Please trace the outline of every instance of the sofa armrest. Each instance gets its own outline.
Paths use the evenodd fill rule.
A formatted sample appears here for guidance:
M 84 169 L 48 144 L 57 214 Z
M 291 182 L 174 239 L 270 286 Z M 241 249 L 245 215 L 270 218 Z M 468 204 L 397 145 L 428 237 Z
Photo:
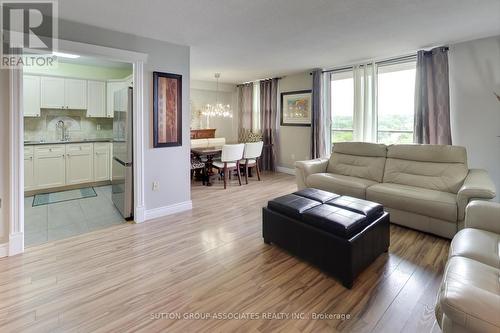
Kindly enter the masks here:
M 454 332 L 458 326 L 468 332 L 496 332 L 500 327 L 500 321 L 498 316 L 500 303 L 500 295 L 474 286 L 467 283 L 467 281 L 447 281 L 442 284 L 439 294 L 439 301 L 441 310 L 444 314 L 451 322 L 450 332 Z M 443 332 L 449 331 L 443 327 Z
M 469 202 L 474 199 L 493 199 L 496 195 L 496 188 L 488 174 L 486 170 L 478 169 L 471 169 L 468 174 L 462 186 L 458 192 L 457 196 L 458 212 L 458 221 L 464 220 L 465 216 L 465 210 Z
M 295 164 L 296 177 L 298 189 L 302 189 L 307 187 L 306 183 L 306 179 L 309 175 L 317 173 L 322 173 L 326 172 L 329 159 L 327 158 L 320 158 L 316 159 L 303 161 L 296 161 Z
M 472 201 L 467 207 L 466 211 L 465 224 L 465 228 L 474 228 L 492 232 L 495 233 L 500 234 L 500 203 L 483 201 Z

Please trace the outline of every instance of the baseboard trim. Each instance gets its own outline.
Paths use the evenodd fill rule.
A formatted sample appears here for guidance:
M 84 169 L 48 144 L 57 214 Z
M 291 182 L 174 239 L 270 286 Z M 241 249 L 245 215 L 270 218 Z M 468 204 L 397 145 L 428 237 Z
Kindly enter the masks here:
M 24 233 L 22 232 L 17 232 L 17 233 L 9 235 L 8 252 L 8 256 L 11 256 L 25 252 L 24 251 Z
M 189 210 L 193 209 L 192 208 L 192 202 L 191 200 L 183 202 L 167 206 L 146 210 L 144 215 L 145 219 L 144 220 L 146 221 L 159 218 L 173 214 Z
M 145 221 L 145 207 L 143 206 L 138 206 L 137 208 L 136 206 L 134 217 L 134 222 L 137 223 L 141 223 Z
M 8 255 L 8 243 L 2 243 L 4 244 L 0 244 L 0 258 L 7 257 Z
M 286 173 L 286 174 L 295 175 L 295 169 L 284 167 L 278 166 L 276 169 L 277 172 Z

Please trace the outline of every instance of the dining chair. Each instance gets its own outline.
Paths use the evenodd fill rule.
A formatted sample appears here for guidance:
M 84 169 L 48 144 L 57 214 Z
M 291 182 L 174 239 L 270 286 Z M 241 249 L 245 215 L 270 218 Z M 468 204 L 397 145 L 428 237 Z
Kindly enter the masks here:
M 198 157 L 191 154 L 191 180 L 193 179 L 197 170 L 199 170 L 201 173 L 202 184 L 205 185 L 206 180 L 207 176 L 206 163 L 204 162 Z
M 214 168 L 218 169 L 219 173 L 223 170 L 224 178 L 224 190 L 227 186 L 228 173 L 236 169 L 237 171 L 239 184 L 241 187 L 241 182 L 240 161 L 243 157 L 243 155 L 245 144 L 229 144 L 222 147 L 221 157 L 221 161 L 214 161 L 212 165 Z
M 263 141 L 256 142 L 246 143 L 245 144 L 243 159 L 240 161 L 240 165 L 244 166 L 245 170 L 245 176 L 246 184 L 248 184 L 248 179 L 249 169 L 255 167 L 257 175 L 259 181 L 261 180 L 260 175 L 259 160 L 262 154 L 263 146 Z

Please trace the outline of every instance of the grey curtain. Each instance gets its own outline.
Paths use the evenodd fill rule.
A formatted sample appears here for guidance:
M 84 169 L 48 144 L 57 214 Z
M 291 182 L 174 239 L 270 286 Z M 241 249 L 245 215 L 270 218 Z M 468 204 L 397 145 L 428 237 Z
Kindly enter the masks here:
M 312 91 L 312 103 L 311 126 L 311 158 L 317 158 L 327 156 L 327 144 L 326 139 L 327 137 L 326 132 L 328 124 L 329 123 L 327 117 L 323 103 L 324 99 L 323 74 L 321 69 L 315 69 L 312 73 L 313 78 Z
M 260 81 L 260 97 L 261 119 L 261 129 L 263 137 L 264 146 L 261 161 L 261 166 L 263 170 L 276 171 L 276 157 L 278 154 L 278 147 L 277 147 L 279 131 L 278 130 L 279 121 L 278 104 L 277 98 L 278 94 L 278 78 Z
M 415 143 L 432 144 L 443 144 L 452 145 L 450 119 L 449 84 L 448 55 L 448 47 L 439 47 L 428 51 L 418 51 L 417 56 L 416 81 L 415 88 L 415 106 L 414 139 Z
M 253 106 L 253 85 L 250 83 L 238 86 L 238 103 L 239 119 L 238 136 L 241 137 L 245 135 L 252 130 Z

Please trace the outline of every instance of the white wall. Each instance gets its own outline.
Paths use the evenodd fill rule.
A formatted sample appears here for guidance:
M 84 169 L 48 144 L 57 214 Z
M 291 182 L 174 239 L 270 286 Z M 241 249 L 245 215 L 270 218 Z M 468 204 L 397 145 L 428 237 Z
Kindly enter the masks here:
M 236 85 L 232 84 L 221 84 L 219 86 L 218 101 L 223 104 L 229 104 L 233 112 L 233 118 L 210 118 L 208 122 L 209 128 L 216 128 L 216 137 L 225 137 L 227 142 L 233 143 L 237 142 L 238 128 L 237 96 Z M 191 91 L 190 100 L 192 116 L 191 128 L 195 129 L 202 128 L 207 128 L 207 120 L 205 116 L 198 117 L 197 114 L 206 104 L 214 104 L 216 99 L 216 82 L 200 81 L 192 81 L 191 83 Z
M 145 146 L 145 192 L 146 210 L 168 206 L 190 200 L 189 159 L 189 141 L 190 135 L 189 131 L 190 117 L 189 103 L 190 85 L 190 51 L 188 46 L 182 46 L 156 40 L 140 37 L 63 20 L 59 22 L 59 35 L 61 39 L 147 53 L 149 57 L 144 69 L 144 104 L 145 116 L 144 120 Z M 153 71 L 174 73 L 182 75 L 182 108 L 183 112 L 182 123 L 183 127 L 182 146 L 156 149 L 152 149 L 152 99 Z M 152 190 L 152 183 L 157 180 L 160 184 L 160 188 L 157 192 Z
M 67 40 L 145 53 L 150 54 L 144 69 L 144 104 L 145 116 L 144 120 L 145 150 L 145 198 L 146 210 L 168 206 L 189 201 L 190 197 L 189 162 L 189 136 L 190 112 L 189 108 L 190 80 L 190 50 L 188 46 L 182 46 L 76 23 L 60 20 L 59 25 L 59 38 Z M 183 75 L 183 98 L 182 103 L 183 115 L 182 120 L 183 128 L 182 147 L 177 147 L 156 149 L 152 149 L 152 97 L 153 71 L 175 73 Z M 0 80 L 0 134 L 3 138 L 8 132 L 8 90 L 5 75 L 8 80 L 8 73 L 2 69 Z M 8 153 L 5 149 L 9 143 L 4 140 L 0 140 L 0 195 L 3 199 L 2 206 L 2 213 L 7 206 L 6 195 L 8 189 Z M 8 219 L 4 218 L 0 227 L 0 242 L 5 242 L 8 237 Z M 152 181 L 160 181 L 160 190 L 152 192 Z
M 279 149 L 278 166 L 288 168 L 294 169 L 294 165 L 295 161 L 310 159 L 310 142 L 311 132 L 310 127 L 294 126 L 280 126 L 279 141 Z M 278 100 L 281 105 L 281 93 L 285 92 L 303 90 L 308 90 L 312 89 L 312 77 L 309 72 L 306 72 L 297 74 L 285 76 L 279 81 Z
M 488 170 L 496 185 L 498 194 L 500 191 L 500 127 L 500 103 L 493 94 L 493 90 L 500 94 L 500 36 L 451 45 L 449 55 L 451 119 L 452 135 L 453 144 L 467 147 L 469 166 L 473 168 L 484 168 Z

